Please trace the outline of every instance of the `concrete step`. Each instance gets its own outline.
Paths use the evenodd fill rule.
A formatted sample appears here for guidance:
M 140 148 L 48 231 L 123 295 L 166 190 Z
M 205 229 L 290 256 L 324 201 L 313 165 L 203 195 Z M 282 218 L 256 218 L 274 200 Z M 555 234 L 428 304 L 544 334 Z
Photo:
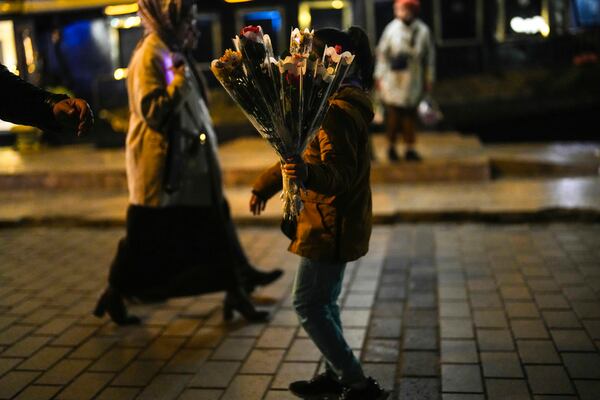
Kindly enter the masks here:
M 426 133 L 419 136 L 418 150 L 425 160 L 418 163 L 403 162 L 393 163 L 387 161 L 387 141 L 383 135 L 373 135 L 373 144 L 376 160 L 372 165 L 372 184 L 393 184 L 427 182 L 487 182 L 492 176 L 511 177 L 560 177 L 597 176 L 600 165 L 600 144 L 540 144 L 482 145 L 477 137 L 455 133 Z M 123 190 L 127 188 L 123 149 L 98 149 L 82 145 L 22 153 L 9 149 L 0 149 L 0 190 L 48 189 L 53 190 L 86 189 L 93 190 Z M 225 187 L 250 186 L 260 173 L 277 161 L 276 156 L 265 141 L 256 137 L 235 139 L 220 146 L 220 157 Z
M 72 189 L 123 189 L 127 187 L 123 149 L 98 149 L 83 145 L 25 153 L 18 153 L 10 149 L 0 149 L 0 190 L 47 189 L 63 190 Z M 385 139 L 380 135 L 373 137 L 378 161 L 372 165 L 372 183 L 430 182 L 439 181 L 487 181 L 490 177 L 489 160 L 482 153 L 482 146 L 476 138 L 453 133 L 442 135 L 423 135 L 419 148 L 425 159 L 422 163 L 401 162 L 392 164 L 388 163 L 385 157 L 386 148 Z M 251 185 L 262 172 L 277 161 L 275 154 L 266 142 L 257 137 L 235 139 L 220 146 L 220 157 L 225 185 L 229 187 L 243 185 Z
M 600 177 L 585 178 L 537 179 L 503 179 L 485 182 L 419 183 L 384 185 L 372 185 L 374 223 L 389 224 L 398 222 L 467 221 L 502 222 L 578 221 L 600 222 Z M 0 227 L 10 227 L 28 225 L 99 226 L 124 225 L 128 201 L 127 190 L 75 190 L 69 191 L 21 190 L 17 191 L 0 191 Z M 281 204 L 277 195 L 272 198 L 261 216 L 257 217 L 250 215 L 248 203 L 251 191 L 249 186 L 226 187 L 226 194 L 236 223 L 247 225 L 279 225 L 282 213 Z

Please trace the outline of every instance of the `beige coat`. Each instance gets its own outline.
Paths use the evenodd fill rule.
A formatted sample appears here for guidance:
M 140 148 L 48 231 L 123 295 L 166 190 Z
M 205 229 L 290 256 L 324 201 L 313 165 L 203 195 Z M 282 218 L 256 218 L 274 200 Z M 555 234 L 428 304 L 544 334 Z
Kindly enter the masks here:
M 130 204 L 143 206 L 160 207 L 177 205 L 200 206 L 207 206 L 212 203 L 214 192 L 222 196 L 220 188 L 221 184 L 216 151 L 216 142 L 210 120 L 205 122 L 211 127 L 207 130 L 198 121 L 198 116 L 204 104 L 191 78 L 173 74 L 171 53 L 165 44 L 154 34 L 147 35 L 135 51 L 129 66 L 127 85 L 129 98 L 130 120 L 126 143 L 126 163 Z M 186 131 L 194 135 L 198 144 L 197 148 L 210 152 L 214 161 L 213 168 L 206 160 L 205 151 L 196 151 L 195 155 L 188 159 L 183 175 L 181 189 L 174 193 L 166 193 L 164 189 L 165 171 L 167 167 L 167 154 L 169 143 L 169 130 L 173 123 L 173 118 L 178 118 L 178 125 Z M 198 139 L 203 133 L 206 139 L 203 143 Z

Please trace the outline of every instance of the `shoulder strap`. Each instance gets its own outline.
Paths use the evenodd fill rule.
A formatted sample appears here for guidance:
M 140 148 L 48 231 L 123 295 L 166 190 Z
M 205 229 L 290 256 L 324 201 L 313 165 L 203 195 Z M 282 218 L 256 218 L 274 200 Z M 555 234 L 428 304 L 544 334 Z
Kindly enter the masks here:
M 410 42 L 410 47 L 413 48 L 415 47 L 416 43 L 417 36 L 419 32 L 420 29 L 418 23 L 417 25 L 417 21 L 415 21 L 415 28 L 412 32 Z

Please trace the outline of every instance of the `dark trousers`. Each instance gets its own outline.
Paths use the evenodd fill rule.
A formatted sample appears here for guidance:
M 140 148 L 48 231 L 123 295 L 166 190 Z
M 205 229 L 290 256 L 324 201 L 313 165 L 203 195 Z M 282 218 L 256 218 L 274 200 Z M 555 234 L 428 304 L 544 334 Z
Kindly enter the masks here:
M 402 135 L 403 141 L 406 145 L 414 145 L 416 142 L 416 110 L 413 108 L 393 106 L 394 105 L 386 105 L 386 132 L 390 145 L 395 145 L 397 141 L 397 136 L 399 132 Z

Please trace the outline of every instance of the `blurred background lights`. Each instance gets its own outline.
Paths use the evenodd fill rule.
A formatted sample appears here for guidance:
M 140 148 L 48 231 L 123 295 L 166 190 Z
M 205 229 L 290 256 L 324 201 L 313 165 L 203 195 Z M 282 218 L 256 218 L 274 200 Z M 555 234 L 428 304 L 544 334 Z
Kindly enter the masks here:
M 105 9 L 105 15 L 112 16 L 121 15 L 132 14 L 137 12 L 139 8 L 137 3 L 132 3 L 128 4 L 124 4 L 120 5 L 108 6 Z
M 129 29 L 139 27 L 141 24 L 141 18 L 138 16 L 129 16 L 131 17 L 121 18 L 113 18 L 111 21 L 111 25 L 113 28 L 124 29 Z
M 298 19 L 299 24 L 300 28 L 306 28 L 310 27 L 312 21 L 312 17 L 310 12 L 310 8 L 307 6 L 301 5 L 299 10 Z
M 127 68 L 119 68 L 114 71 L 114 79 L 117 80 L 122 80 L 127 78 L 128 70 Z
M 514 17 L 510 22 L 510 25 L 512 30 L 517 33 L 531 34 L 535 34 L 539 33 L 546 38 L 550 33 L 550 28 L 548 24 L 544 18 L 540 16 L 535 16 L 531 18 Z
M 331 4 L 332 8 L 337 9 L 343 9 L 344 7 L 344 2 L 340 0 L 333 0 Z

